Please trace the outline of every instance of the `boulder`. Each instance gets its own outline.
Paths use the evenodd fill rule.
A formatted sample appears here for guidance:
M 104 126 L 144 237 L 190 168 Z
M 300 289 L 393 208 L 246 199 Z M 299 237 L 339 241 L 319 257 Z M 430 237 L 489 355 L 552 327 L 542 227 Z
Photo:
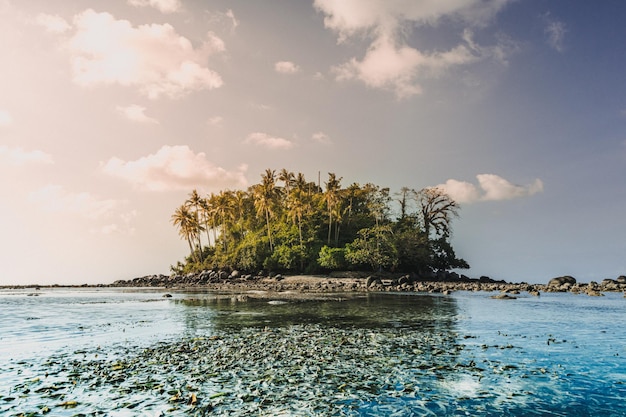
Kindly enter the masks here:
M 375 285 L 382 285 L 382 282 L 379 277 L 369 276 L 366 281 L 366 287 L 368 287 L 368 288 Z
M 600 284 L 603 289 L 611 291 L 614 290 L 618 290 L 620 289 L 620 285 L 617 280 L 609 279 L 604 279 Z
M 622 275 L 620 276 L 615 280 L 620 284 L 626 284 L 626 276 Z
M 513 300 L 518 298 L 510 295 L 504 292 L 497 295 L 496 295 L 489 297 L 493 299 L 508 300 Z
M 557 277 L 552 279 L 548 282 L 548 286 L 551 287 L 560 287 L 566 284 L 572 285 L 576 284 L 576 280 L 574 277 L 570 276 L 560 276 L 562 277 Z

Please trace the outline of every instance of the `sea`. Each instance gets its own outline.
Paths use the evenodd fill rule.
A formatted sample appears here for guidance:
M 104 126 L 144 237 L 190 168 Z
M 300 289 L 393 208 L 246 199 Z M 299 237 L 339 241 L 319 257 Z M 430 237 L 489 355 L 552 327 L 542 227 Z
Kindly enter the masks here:
M 234 293 L 175 291 L 158 289 L 67 288 L 0 289 L 0 416 L 9 416 L 269 416 L 626 416 L 626 299 L 622 293 L 606 293 L 602 298 L 568 293 L 518 294 L 516 299 L 493 299 L 489 292 L 454 292 L 450 295 L 409 293 L 345 293 L 312 295 L 306 298 L 258 292 Z

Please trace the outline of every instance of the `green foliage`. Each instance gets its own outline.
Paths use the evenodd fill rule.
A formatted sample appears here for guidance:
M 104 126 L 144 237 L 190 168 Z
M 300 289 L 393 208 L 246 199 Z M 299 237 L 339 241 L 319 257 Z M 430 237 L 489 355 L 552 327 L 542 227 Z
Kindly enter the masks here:
M 397 251 L 398 261 L 398 269 L 404 271 L 426 272 L 429 268 L 430 262 L 430 248 L 429 241 L 424 232 L 418 229 L 406 229 L 395 232 L 394 239 L 394 243 Z
M 320 249 L 317 261 L 319 265 L 323 268 L 330 270 L 338 270 L 345 269 L 347 265 L 345 256 L 346 248 L 333 248 L 325 245 Z
M 458 216 L 459 205 L 442 191 L 433 187 L 417 191 L 404 187 L 398 195 L 398 219 L 392 220 L 394 208 L 390 190 L 370 183 L 362 185 L 354 183 L 343 189 L 341 185 L 341 178 L 330 172 L 323 188 L 314 182 L 308 182 L 301 173 L 295 174 L 284 169 L 277 175 L 275 170 L 268 169 L 262 174 L 260 183 L 250 186 L 247 191 L 226 190 L 204 196 L 193 190 L 186 201 L 176 210 L 170 219 L 189 248 L 189 254 L 184 261 L 172 266 L 172 272 L 179 273 L 197 272 L 203 269 L 230 268 L 251 272 L 262 269 L 286 272 L 315 272 L 350 268 L 365 269 L 387 269 L 418 273 L 434 270 L 468 267 L 467 262 L 456 257 L 449 240 L 452 219 Z
M 373 270 L 380 270 L 384 268 L 389 268 L 394 269 L 398 262 L 397 251 L 393 243 L 393 235 L 390 226 L 373 226 L 375 227 L 359 230 L 359 236 L 352 243 L 347 245 L 345 257 L 348 262 L 356 267 L 361 267 L 368 264 Z
M 437 270 L 460 269 L 465 269 L 469 268 L 469 264 L 464 260 L 456 257 L 456 255 L 451 245 L 448 241 L 445 236 L 431 242 L 432 250 L 432 254 L 431 265 Z
M 242 242 L 236 247 L 234 257 L 233 266 L 237 269 L 247 271 L 257 271 L 263 268 L 264 261 L 271 255 L 268 246 L 268 241 L 266 236 L 260 236 L 251 233 L 245 236 Z
M 304 249 L 299 246 L 281 245 L 275 248 L 270 257 L 267 258 L 264 263 L 264 268 L 268 270 L 283 271 L 293 271 L 299 269 L 305 256 Z

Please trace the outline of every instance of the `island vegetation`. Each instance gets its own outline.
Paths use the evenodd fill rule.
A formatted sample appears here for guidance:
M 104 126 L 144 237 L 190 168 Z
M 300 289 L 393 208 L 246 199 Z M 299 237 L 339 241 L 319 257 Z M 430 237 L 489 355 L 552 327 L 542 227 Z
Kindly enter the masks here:
M 418 191 L 405 187 L 392 194 L 389 189 L 370 183 L 363 185 L 354 183 L 344 188 L 341 184 L 342 178 L 331 172 L 324 183 L 307 181 L 302 173 L 293 173 L 283 168 L 279 173 L 268 168 L 261 176 L 261 181 L 245 190 L 225 190 L 202 196 L 194 189 L 183 204 L 177 208 L 171 218 L 180 235 L 189 245 L 189 256 L 171 267 L 173 273 L 194 273 L 209 269 L 225 269 L 255 272 L 261 270 L 285 273 L 322 273 L 337 270 L 361 270 L 405 272 L 425 275 L 444 270 L 470 267 L 465 260 L 457 258 L 450 242 L 452 220 L 458 216 L 460 205 L 439 188 L 423 188 Z

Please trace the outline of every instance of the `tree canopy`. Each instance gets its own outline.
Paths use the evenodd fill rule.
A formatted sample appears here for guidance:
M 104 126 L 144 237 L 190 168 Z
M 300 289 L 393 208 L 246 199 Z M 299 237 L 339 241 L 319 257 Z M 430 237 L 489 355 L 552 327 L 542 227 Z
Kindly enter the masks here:
M 252 272 L 261 270 L 300 273 L 312 273 L 342 269 L 408 272 L 423 274 L 457 268 L 469 268 L 467 262 L 456 257 L 450 241 L 452 220 L 458 216 L 459 204 L 439 188 L 425 188 L 418 191 L 404 187 L 392 198 L 389 188 L 383 188 L 371 183 L 363 185 L 354 183 L 344 188 L 341 184 L 342 178 L 330 173 L 323 189 L 319 183 L 307 181 L 302 173 L 295 174 L 283 168 L 277 176 L 275 170 L 267 169 L 261 176 L 261 181 L 245 190 L 225 190 L 202 197 L 193 189 L 188 198 L 175 211 L 171 219 L 181 238 L 188 242 L 190 255 L 172 267 L 173 272 L 193 272 L 205 269 L 235 269 Z

